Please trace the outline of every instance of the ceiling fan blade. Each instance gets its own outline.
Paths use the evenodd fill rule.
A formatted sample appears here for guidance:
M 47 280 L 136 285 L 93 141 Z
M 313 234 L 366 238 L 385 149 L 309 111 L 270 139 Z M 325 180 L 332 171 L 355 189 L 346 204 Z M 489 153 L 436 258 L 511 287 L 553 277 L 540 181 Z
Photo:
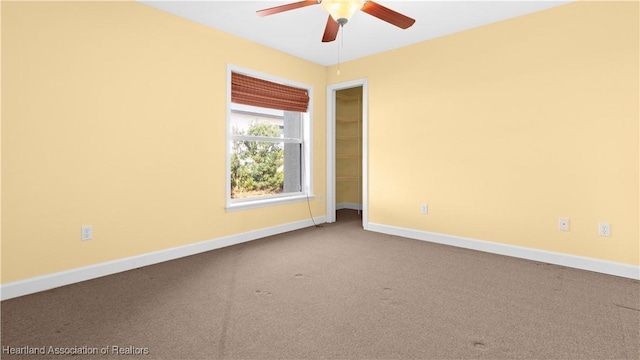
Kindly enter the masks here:
M 367 1 L 364 5 L 361 10 L 366 13 L 403 29 L 407 29 L 415 23 L 415 20 L 372 1 Z
M 322 40 L 322 42 L 330 42 L 335 40 L 337 36 L 340 26 L 333 18 L 329 15 L 324 34 Z
M 284 5 L 274 7 L 260 10 L 255 13 L 260 16 L 264 16 L 276 14 L 282 12 L 296 9 L 312 5 L 316 5 L 321 2 L 317 0 L 304 0 L 306 1 L 301 1 Z

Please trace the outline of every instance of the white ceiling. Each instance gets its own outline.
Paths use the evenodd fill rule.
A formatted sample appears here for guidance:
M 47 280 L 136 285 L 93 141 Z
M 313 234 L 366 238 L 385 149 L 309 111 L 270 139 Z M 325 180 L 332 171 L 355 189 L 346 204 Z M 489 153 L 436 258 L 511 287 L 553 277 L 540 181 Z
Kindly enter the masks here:
M 403 30 L 398 28 L 363 12 L 356 13 L 340 32 L 336 41 L 329 43 L 321 42 L 328 15 L 320 5 L 314 5 L 264 17 L 255 15 L 257 10 L 299 1 L 300 0 L 267 1 L 162 1 L 138 0 L 142 3 L 225 32 L 239 36 L 315 63 L 327 66 L 389 50 L 472 28 L 561 5 L 575 0 L 552 1 L 538 0 L 483 1 L 431 0 L 375 0 L 380 4 L 417 20 L 409 29 Z

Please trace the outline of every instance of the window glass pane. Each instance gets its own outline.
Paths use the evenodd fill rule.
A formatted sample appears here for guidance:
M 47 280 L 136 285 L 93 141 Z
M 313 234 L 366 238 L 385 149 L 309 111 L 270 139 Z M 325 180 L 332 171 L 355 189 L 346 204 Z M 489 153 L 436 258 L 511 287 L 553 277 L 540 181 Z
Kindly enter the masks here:
M 231 122 L 232 130 L 232 135 L 241 135 L 260 136 L 280 138 L 283 137 L 284 123 L 284 111 L 256 107 L 244 105 L 232 104 Z
M 300 164 L 301 144 L 277 142 L 243 140 L 245 141 L 232 141 L 231 164 L 231 199 L 242 199 L 296 192 L 301 192 L 301 168 Z
M 231 186 L 231 199 L 243 199 L 302 192 L 302 124 L 301 113 L 263 108 L 232 103 L 231 114 Z M 273 141 L 263 141 L 264 138 L 271 138 Z M 292 139 L 299 139 L 299 141 L 290 142 Z M 287 138 L 286 142 L 277 140 Z M 234 135 L 243 137 L 234 139 Z
M 284 178 L 284 173 L 283 169 L 284 159 L 283 143 L 248 141 L 232 141 L 231 175 L 232 198 L 246 198 L 265 195 L 277 194 L 283 192 Z

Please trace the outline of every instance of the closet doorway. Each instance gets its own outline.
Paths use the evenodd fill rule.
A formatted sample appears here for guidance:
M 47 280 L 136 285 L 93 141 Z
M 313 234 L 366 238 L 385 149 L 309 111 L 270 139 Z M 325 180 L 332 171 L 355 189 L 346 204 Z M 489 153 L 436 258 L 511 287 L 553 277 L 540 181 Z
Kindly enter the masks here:
M 367 88 L 366 79 L 328 86 L 327 126 L 327 222 L 334 222 L 340 219 L 336 212 L 342 210 L 341 214 L 348 213 L 349 219 L 356 215 L 362 219 L 362 225 L 366 230 L 367 220 L 367 150 L 367 140 L 366 136 L 367 122 Z

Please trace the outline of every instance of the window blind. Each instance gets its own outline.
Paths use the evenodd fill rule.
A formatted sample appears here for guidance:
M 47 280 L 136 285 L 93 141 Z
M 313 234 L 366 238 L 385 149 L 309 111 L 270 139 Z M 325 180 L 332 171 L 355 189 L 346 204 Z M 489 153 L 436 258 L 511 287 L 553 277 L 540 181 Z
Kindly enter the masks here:
M 307 90 L 277 83 L 257 78 L 234 72 L 231 72 L 231 101 L 235 103 L 289 111 L 303 112 L 307 112 L 309 98 Z

